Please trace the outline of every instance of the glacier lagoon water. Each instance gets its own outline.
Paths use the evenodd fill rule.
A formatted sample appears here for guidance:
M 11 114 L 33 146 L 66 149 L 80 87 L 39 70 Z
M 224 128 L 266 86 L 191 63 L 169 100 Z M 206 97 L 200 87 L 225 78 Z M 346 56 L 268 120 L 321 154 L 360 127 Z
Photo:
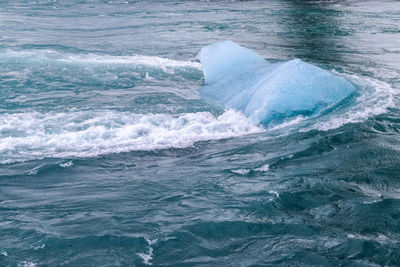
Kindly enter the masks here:
M 0 266 L 119 266 L 168 265 L 177 266 L 218 265 L 239 266 L 263 265 L 338 266 L 397 266 L 400 261 L 400 167 L 399 64 L 400 60 L 399 3 L 395 1 L 204 1 L 51 1 L 1 1 L 0 9 Z M 355 84 L 355 92 L 339 104 L 312 116 L 301 114 L 271 125 L 259 125 L 240 112 L 213 104 L 199 94 L 205 82 L 198 54 L 202 47 L 228 39 L 250 49 L 272 64 L 279 63 L 298 58 Z
M 253 52 L 231 41 L 222 41 L 202 48 L 200 58 L 205 79 L 205 86 L 200 90 L 204 96 L 226 108 L 231 108 L 241 111 L 255 122 L 260 122 L 266 124 L 277 121 L 281 123 L 291 117 L 304 116 L 316 114 L 333 107 L 351 95 L 355 90 L 354 86 L 344 78 L 337 76 L 317 67 L 297 59 L 286 62 L 272 64 Z

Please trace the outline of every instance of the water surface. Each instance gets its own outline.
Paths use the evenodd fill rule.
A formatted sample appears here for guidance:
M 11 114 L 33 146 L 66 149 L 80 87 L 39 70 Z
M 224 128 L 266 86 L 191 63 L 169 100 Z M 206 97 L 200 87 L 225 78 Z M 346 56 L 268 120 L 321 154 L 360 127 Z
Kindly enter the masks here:
M 398 94 L 400 81 L 400 3 L 395 1 L 121 1 L 2 1 L 0 8 L 0 266 L 87 266 L 176 265 L 183 266 L 206 265 L 251 266 L 258 265 L 311 266 L 397 266 L 400 262 L 400 115 Z M 345 102 L 318 116 L 297 118 L 272 127 L 255 124 L 235 110 L 222 110 L 201 98 L 198 92 L 204 82 L 197 54 L 203 46 L 228 38 L 255 51 L 271 62 L 299 58 L 344 77 L 357 85 L 357 93 Z

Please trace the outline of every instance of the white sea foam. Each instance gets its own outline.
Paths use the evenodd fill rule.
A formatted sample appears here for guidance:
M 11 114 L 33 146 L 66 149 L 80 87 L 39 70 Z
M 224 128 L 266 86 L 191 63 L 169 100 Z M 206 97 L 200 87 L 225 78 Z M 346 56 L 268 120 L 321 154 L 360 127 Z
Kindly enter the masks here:
M 148 252 L 146 253 L 137 253 L 139 257 L 141 257 L 143 259 L 143 263 L 147 265 L 152 265 L 152 263 L 150 262 L 153 258 L 153 250 L 152 245 L 156 243 L 157 241 L 157 239 L 153 240 L 151 240 L 147 238 L 145 238 L 145 239 L 148 244 Z
M 0 162 L 1 164 L 52 157 L 60 158 L 79 157 L 90 157 L 103 154 L 116 153 L 138 150 L 148 150 L 189 147 L 199 141 L 215 140 L 262 132 L 263 128 L 256 125 L 239 112 L 227 109 L 223 114 L 216 116 L 208 112 L 187 113 L 178 115 L 160 114 L 138 114 L 127 112 L 120 112 L 108 110 L 100 111 L 78 111 L 62 113 L 40 113 L 36 112 L 7 114 L 0 114 Z M 28 174 L 34 174 L 38 171 L 34 169 Z M 65 167 L 69 167 L 68 163 Z
M 27 171 L 26 174 L 27 175 L 36 175 L 38 173 L 40 166 L 38 167 L 36 167 L 32 169 Z
M 200 69 L 202 65 L 198 62 L 192 61 L 181 61 L 165 58 L 154 56 L 135 55 L 129 56 L 107 56 L 91 54 L 85 55 L 70 55 L 62 59 L 63 61 L 70 62 L 92 63 L 113 64 L 126 64 L 143 65 L 162 68 L 169 67 L 188 67 Z
M 231 172 L 240 175 L 246 175 L 248 174 L 253 170 L 249 169 L 242 168 L 240 169 L 232 169 Z M 269 171 L 269 164 L 265 164 L 258 168 L 255 168 L 254 171 L 261 172 L 265 172 Z
M 73 167 L 71 166 L 73 166 L 73 162 L 71 161 L 69 161 L 65 163 L 60 163 L 59 166 L 63 168 Z
M 277 191 L 271 190 L 268 192 L 273 195 L 275 195 L 276 198 L 279 198 L 279 193 Z
M 140 65 L 160 68 L 164 70 L 168 68 L 190 68 L 201 69 L 201 63 L 194 61 L 182 61 L 155 56 L 139 55 L 118 56 L 94 54 L 93 53 L 81 54 L 68 54 L 62 53 L 52 50 L 42 50 L 20 51 L 6 50 L 0 52 L 0 58 L 23 58 L 31 60 L 36 60 L 40 61 L 47 60 L 62 62 L 72 64 L 123 64 Z
M 279 130 L 284 128 L 288 128 L 292 126 L 296 125 L 303 121 L 307 119 L 306 117 L 300 115 L 293 118 L 290 118 L 286 120 L 285 121 L 278 124 L 274 125 L 273 126 L 268 129 L 270 130 Z
M 263 172 L 267 172 L 269 169 L 269 164 L 266 164 L 260 167 L 255 169 L 255 171 Z
M 234 169 L 236 170 L 231 170 L 231 172 L 237 174 L 242 175 L 246 175 L 251 172 L 250 171 L 249 169 Z
M 37 246 L 33 246 L 34 251 L 35 250 L 44 249 L 45 248 L 45 244 L 44 243 L 41 245 Z

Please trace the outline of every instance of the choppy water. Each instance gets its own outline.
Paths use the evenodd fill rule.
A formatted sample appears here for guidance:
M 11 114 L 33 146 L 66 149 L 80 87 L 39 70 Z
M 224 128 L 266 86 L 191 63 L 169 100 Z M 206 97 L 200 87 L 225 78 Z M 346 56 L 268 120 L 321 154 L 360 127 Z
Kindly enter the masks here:
M 396 1 L 225 1 L 212 2 L 183 1 L 2 1 L 0 9 L 0 266 L 69 266 L 184 265 L 219 265 L 238 266 L 261 265 L 371 266 L 382 265 L 395 266 L 400 264 L 400 127 L 399 93 L 400 87 L 400 3 Z M 203 46 L 227 38 L 256 51 L 271 62 L 299 58 L 345 77 L 357 85 L 357 92 L 352 98 L 329 112 L 312 117 L 300 117 L 271 128 L 255 124 L 235 110 L 221 110 L 203 100 L 197 92 L 204 82 L 197 54 Z

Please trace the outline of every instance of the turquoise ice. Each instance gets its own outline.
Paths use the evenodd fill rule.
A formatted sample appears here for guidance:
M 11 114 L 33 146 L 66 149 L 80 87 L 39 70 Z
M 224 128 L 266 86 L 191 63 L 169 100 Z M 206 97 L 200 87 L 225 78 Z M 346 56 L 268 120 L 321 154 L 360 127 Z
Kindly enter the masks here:
M 345 79 L 320 68 L 297 59 L 292 60 L 282 63 L 270 63 L 254 52 L 231 41 L 223 41 L 201 48 L 200 59 L 205 79 L 205 84 L 200 93 L 207 99 L 224 107 L 240 110 L 254 121 L 265 123 L 280 121 L 286 118 L 299 115 L 313 115 L 333 106 L 351 94 L 355 89 L 353 85 Z

